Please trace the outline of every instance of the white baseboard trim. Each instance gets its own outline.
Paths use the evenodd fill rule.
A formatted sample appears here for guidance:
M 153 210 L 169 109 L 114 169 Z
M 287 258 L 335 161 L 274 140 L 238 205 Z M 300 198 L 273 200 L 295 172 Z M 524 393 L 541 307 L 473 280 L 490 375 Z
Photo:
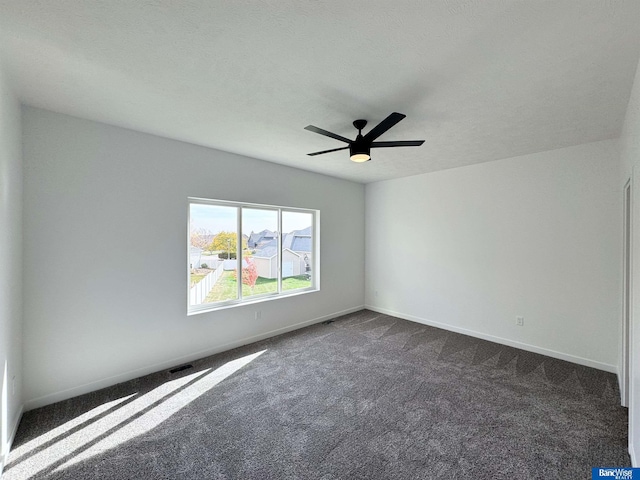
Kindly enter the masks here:
M 169 360 L 129 371 L 50 394 L 28 400 L 24 404 L 25 411 L 31 410 L 120 383 L 139 377 L 174 367 L 181 364 L 193 361 L 275 336 L 328 320 L 364 309 L 364 304 L 281 328 L 230 342 Z
M 631 460 L 632 467 L 637 468 L 639 467 L 637 459 L 638 459 L 638 456 L 636 455 L 634 446 L 630 442 L 628 449 L 628 450 Z
M 429 320 L 424 318 L 406 314 L 366 304 L 364 308 L 377 312 L 431 326 L 501 344 L 558 359 L 594 368 L 608 372 L 618 374 L 618 370 L 617 366 L 544 348 L 508 339 L 487 334 L 464 328 Z
M 16 415 L 11 424 L 11 428 L 8 433 L 8 439 L 7 444 L 5 449 L 0 456 L 0 479 L 5 465 L 14 440 L 21 420 L 24 412 L 24 405 L 21 405 Z

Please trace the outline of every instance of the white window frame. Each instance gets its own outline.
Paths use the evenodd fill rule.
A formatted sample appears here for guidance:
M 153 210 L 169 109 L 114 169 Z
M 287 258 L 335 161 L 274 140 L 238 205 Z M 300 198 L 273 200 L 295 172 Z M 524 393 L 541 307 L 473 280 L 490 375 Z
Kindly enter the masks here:
M 320 259 L 319 255 L 320 223 L 320 211 L 315 209 L 271 205 L 192 197 L 188 197 L 187 214 L 187 260 L 186 264 L 187 270 L 187 314 L 191 315 L 244 305 L 261 302 L 308 293 L 320 291 Z M 190 279 L 191 273 L 190 262 L 191 208 L 191 204 L 212 205 L 238 208 L 236 231 L 237 235 L 236 256 L 236 272 L 237 278 L 242 279 L 241 268 L 243 260 L 242 243 L 242 218 L 243 208 L 258 209 L 277 211 L 278 223 L 277 235 L 278 239 L 278 267 L 277 288 L 276 292 L 250 296 L 246 298 L 242 298 L 242 281 L 238 281 L 238 290 L 236 299 L 197 305 L 190 305 Z M 306 213 L 312 215 L 311 287 L 282 291 L 282 263 L 283 259 L 282 216 L 283 212 Z

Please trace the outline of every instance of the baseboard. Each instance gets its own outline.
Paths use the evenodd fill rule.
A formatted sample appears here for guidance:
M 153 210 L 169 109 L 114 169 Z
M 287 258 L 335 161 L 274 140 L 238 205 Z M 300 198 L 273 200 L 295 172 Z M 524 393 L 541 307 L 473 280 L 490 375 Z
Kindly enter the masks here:
M 366 304 L 364 308 L 377 312 L 427 325 L 489 341 L 562 360 L 594 368 L 608 372 L 618 374 L 618 370 L 617 366 L 548 349 L 508 339 L 487 334 L 464 328 L 429 320 L 424 318 L 406 314 Z
M 285 327 L 230 342 L 159 363 L 140 368 L 68 389 L 32 399 L 26 401 L 24 405 L 25 411 L 33 410 L 50 404 L 107 387 L 139 377 L 177 366 L 178 365 L 196 360 L 285 333 L 364 309 L 364 304 L 305 321 Z
M 637 459 L 638 459 L 638 456 L 636 455 L 634 446 L 631 444 L 629 444 L 628 450 L 631 460 L 632 467 L 637 468 L 639 467 Z
M 0 479 L 6 462 L 7 458 L 10 451 L 18 429 L 22 416 L 24 412 L 24 407 L 25 406 L 21 405 L 11 425 L 11 429 L 8 433 L 8 439 L 6 449 L 0 456 Z

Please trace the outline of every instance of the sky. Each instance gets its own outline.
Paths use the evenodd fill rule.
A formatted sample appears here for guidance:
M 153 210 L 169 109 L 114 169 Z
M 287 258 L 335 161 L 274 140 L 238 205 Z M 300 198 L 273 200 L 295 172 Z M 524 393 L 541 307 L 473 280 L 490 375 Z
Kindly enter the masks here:
M 190 221 L 193 229 L 204 229 L 214 234 L 224 231 L 236 231 L 237 219 L 237 208 L 217 205 L 190 204 Z M 243 208 L 243 217 L 242 233 L 248 235 L 253 231 L 258 232 L 266 229 L 277 230 L 277 212 L 272 210 L 266 210 Z M 312 215 L 307 213 L 295 212 L 283 212 L 283 232 L 285 233 L 306 228 L 311 225 Z

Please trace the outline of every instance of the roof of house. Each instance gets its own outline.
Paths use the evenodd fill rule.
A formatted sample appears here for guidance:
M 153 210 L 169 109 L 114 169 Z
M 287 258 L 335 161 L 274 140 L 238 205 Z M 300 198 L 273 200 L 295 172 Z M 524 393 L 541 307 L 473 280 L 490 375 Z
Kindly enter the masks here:
M 294 252 L 311 252 L 312 248 L 312 227 L 307 227 L 307 228 L 293 231 L 284 235 L 283 240 L 283 249 L 288 249 Z M 265 257 L 270 258 L 277 254 L 278 248 L 278 241 L 274 232 L 268 232 L 274 234 L 274 238 L 267 242 L 260 245 L 256 250 L 254 255 L 258 257 Z M 261 234 L 264 232 L 258 232 Z
M 312 226 L 299 230 L 295 230 L 285 235 L 283 242 L 283 247 L 288 248 L 294 251 L 299 252 L 311 252 L 312 244 L 312 240 L 311 236 L 312 232 Z
M 290 249 L 297 252 L 311 252 L 312 245 L 311 236 L 296 236 L 291 243 Z
M 265 244 L 255 251 L 254 256 L 255 257 L 271 258 L 277 255 L 278 251 L 277 239 L 275 239 Z M 283 247 L 283 250 L 287 250 L 296 255 L 301 256 L 299 252 L 287 247 Z M 304 252 L 304 250 L 301 251 Z
M 266 229 L 260 232 L 251 232 L 251 234 L 248 238 L 248 243 L 251 248 L 265 241 L 269 241 L 277 237 L 277 233 Z
M 262 245 L 255 251 L 254 256 L 259 257 L 263 257 L 270 258 L 276 255 L 278 251 L 277 239 L 274 239 Z

